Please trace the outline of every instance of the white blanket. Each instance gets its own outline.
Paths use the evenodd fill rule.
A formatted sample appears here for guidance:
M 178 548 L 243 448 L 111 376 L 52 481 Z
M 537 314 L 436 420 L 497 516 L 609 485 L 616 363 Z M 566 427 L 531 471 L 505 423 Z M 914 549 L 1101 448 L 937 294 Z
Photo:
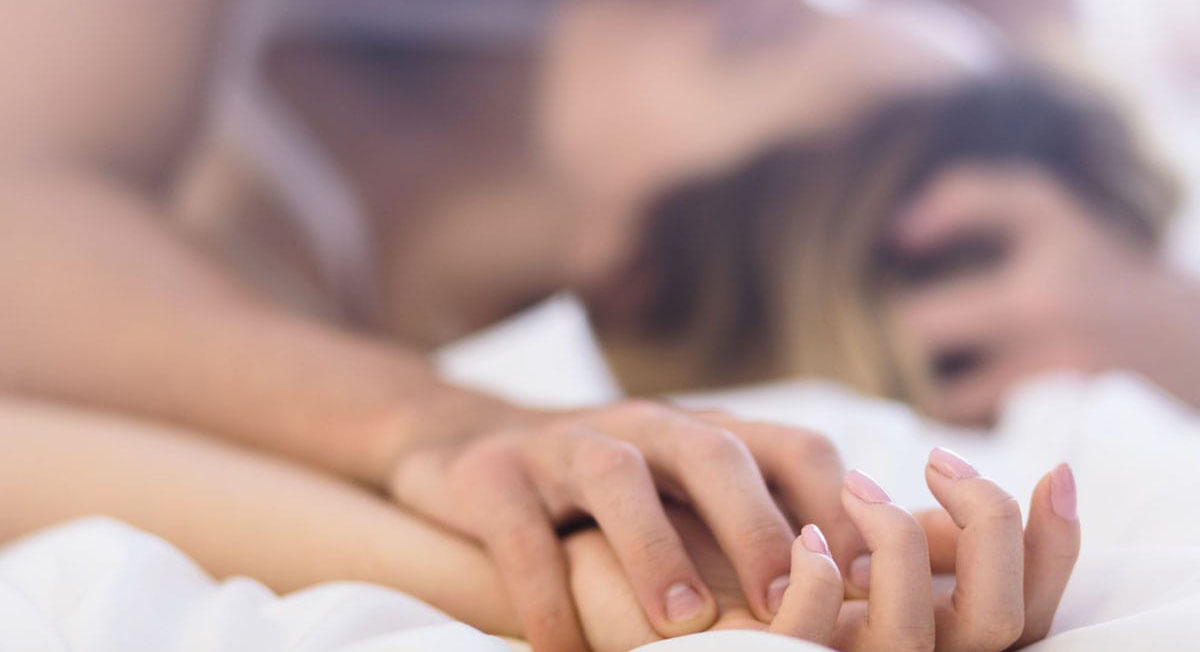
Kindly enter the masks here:
M 860 399 L 829 385 L 797 384 L 753 389 L 729 394 L 683 399 L 688 405 L 721 406 L 747 417 L 770 419 L 816 428 L 833 436 L 849 463 L 875 476 L 902 503 L 917 508 L 935 504 L 924 485 L 922 469 L 929 448 L 940 445 L 957 450 L 1027 503 L 1037 479 L 1061 460 L 1070 462 L 1077 476 L 1083 543 L 1081 556 L 1048 639 L 1031 649 L 1059 652 L 1145 649 L 1166 650 L 1200 649 L 1200 417 L 1135 377 L 1114 375 L 1091 381 L 1063 376 L 1032 383 L 1012 397 L 995 433 L 956 431 L 924 424 L 903 406 Z
M 1200 418 L 1135 378 L 1112 376 L 1095 381 L 1063 378 L 1035 384 L 1014 397 L 996 434 L 958 432 L 927 426 L 901 406 L 862 399 L 824 384 L 792 384 L 683 399 L 687 404 L 725 407 L 741 414 L 817 427 L 837 439 L 850 463 L 876 476 L 899 500 L 916 507 L 931 504 L 920 473 L 928 447 L 950 445 L 1026 500 L 1037 477 L 1061 459 L 1071 462 L 1078 479 L 1084 546 L 1050 638 L 1035 648 L 1045 651 L 1157 649 L 1197 649 L 1200 639 Z M 452 621 L 431 608 L 391 590 L 360 584 L 329 584 L 280 598 L 249 578 L 215 582 L 166 542 L 106 519 L 93 518 L 59 526 L 0 551 L 0 651 L 66 651 L 303 651 L 505 650 L 505 643 Z M 691 652 L 736 649 L 813 650 L 817 647 L 759 634 L 722 632 L 647 645 L 646 652 Z

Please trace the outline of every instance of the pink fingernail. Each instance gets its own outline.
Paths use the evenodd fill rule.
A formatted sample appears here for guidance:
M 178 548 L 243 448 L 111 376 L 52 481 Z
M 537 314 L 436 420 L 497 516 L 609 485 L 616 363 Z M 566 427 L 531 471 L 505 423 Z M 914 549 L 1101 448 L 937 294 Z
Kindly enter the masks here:
M 851 470 L 845 477 L 844 483 L 851 493 L 864 502 L 875 504 L 892 502 L 890 496 L 869 476 L 857 470 Z
M 1052 510 L 1060 517 L 1069 521 L 1077 520 L 1077 490 L 1073 473 L 1068 465 L 1064 463 L 1058 466 L 1052 471 L 1050 481 L 1050 495 Z
M 787 575 L 778 577 L 769 584 L 767 592 L 767 607 L 770 613 L 777 614 L 782 605 L 783 599 L 786 592 L 790 585 L 790 579 Z
M 827 542 L 823 534 L 817 525 L 813 524 L 808 524 L 802 528 L 800 536 L 801 542 L 805 549 L 811 552 L 828 556 L 832 556 Z
M 669 588 L 666 593 L 666 612 L 668 620 L 675 622 L 691 620 L 699 615 L 705 606 L 704 600 L 694 588 L 684 583 L 676 583 Z
M 974 478 L 980 475 L 977 469 L 960 456 L 947 449 L 939 447 L 932 450 L 929 457 L 929 463 L 934 470 L 951 479 L 959 479 Z

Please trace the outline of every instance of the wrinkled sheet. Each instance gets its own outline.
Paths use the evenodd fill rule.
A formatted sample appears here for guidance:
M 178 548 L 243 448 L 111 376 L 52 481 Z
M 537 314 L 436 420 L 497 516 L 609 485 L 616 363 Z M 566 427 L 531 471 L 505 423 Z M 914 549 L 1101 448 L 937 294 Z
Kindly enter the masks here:
M 719 406 L 749 417 L 777 420 L 820 429 L 836 439 L 849 463 L 877 477 L 898 501 L 915 508 L 932 504 L 921 475 L 926 452 L 934 445 L 951 446 L 1027 501 L 1037 478 L 1059 461 L 1070 461 L 1077 475 L 1084 546 L 1077 570 L 1068 588 L 1050 638 L 1033 648 L 1040 651 L 1159 649 L 1197 649 L 1200 637 L 1200 418 L 1134 377 L 1111 376 L 1094 381 L 1066 378 L 1044 380 L 1014 395 L 997 432 L 987 434 L 927 425 L 902 406 L 859 398 L 830 385 L 797 383 L 680 399 L 691 406 Z M 16 542 L 0 551 L 0 651 L 254 651 L 359 652 L 423 650 L 507 650 L 509 644 L 454 621 L 418 601 L 386 588 L 354 583 L 328 584 L 280 597 L 249 578 L 215 581 L 165 541 L 103 517 L 68 523 Z M 693 636 L 646 646 L 646 652 L 695 652 L 737 649 L 812 651 L 819 647 L 756 633 L 723 632 Z
M 991 433 L 949 429 L 924 423 L 902 405 L 861 399 L 830 385 L 799 383 L 682 399 L 689 406 L 720 406 L 746 417 L 786 422 L 818 429 L 834 438 L 849 465 L 863 469 L 881 482 L 898 502 L 917 509 L 935 504 L 924 483 L 923 468 L 929 448 L 941 445 L 958 451 L 1016 495 L 1025 506 L 1038 479 L 1060 461 L 1069 461 L 1077 477 L 1083 544 L 1080 558 L 1048 639 L 1030 649 L 1046 651 L 1157 649 L 1161 650 L 1200 649 L 1200 416 L 1134 376 L 1112 375 L 1094 380 L 1063 376 L 1034 381 L 1010 397 L 1001 424 Z

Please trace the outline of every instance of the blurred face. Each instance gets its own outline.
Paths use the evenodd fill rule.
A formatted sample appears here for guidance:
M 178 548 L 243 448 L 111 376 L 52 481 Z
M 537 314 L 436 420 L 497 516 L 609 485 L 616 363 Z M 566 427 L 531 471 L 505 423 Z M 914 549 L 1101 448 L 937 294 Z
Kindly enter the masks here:
M 558 217 L 571 222 L 573 242 L 562 250 L 571 284 L 586 291 L 612 283 L 636 249 L 646 226 L 646 204 L 674 184 L 727 166 L 748 155 L 786 123 L 796 104 L 785 82 L 795 68 L 796 38 L 809 15 L 803 4 L 789 0 L 655 1 L 564 2 L 552 25 L 539 92 L 536 142 L 579 209 Z
M 404 220 L 414 214 L 403 198 L 441 183 L 460 196 L 476 188 L 453 186 L 455 178 L 481 177 L 492 187 L 513 182 L 520 187 L 473 203 L 452 199 L 456 217 L 485 205 L 485 218 L 463 217 L 488 229 L 483 254 L 499 260 L 470 284 L 505 286 L 532 275 L 583 290 L 611 283 L 636 249 L 646 221 L 644 206 L 669 186 L 750 153 L 783 113 L 786 90 L 778 81 L 792 66 L 792 44 L 806 10 L 793 0 L 619 0 L 562 2 L 551 22 L 543 55 L 527 73 L 498 72 L 486 51 L 479 55 L 479 67 L 449 68 L 464 75 L 429 90 L 446 95 L 445 105 L 433 116 L 396 80 L 422 77 L 330 57 L 319 49 L 294 45 L 272 59 L 271 75 L 330 149 L 370 205 Z M 446 92 L 456 84 L 484 88 L 503 86 L 514 93 L 463 90 Z M 499 101 L 483 111 L 461 105 Z M 546 178 L 512 181 L 541 170 Z M 511 99 L 531 90 L 532 99 Z M 545 198 L 527 196 L 540 188 Z M 422 145 L 431 151 L 413 154 Z
M 981 164 L 956 165 L 939 173 L 896 219 L 886 241 L 896 260 L 887 282 L 886 305 L 903 342 L 918 358 L 929 385 L 919 400 L 930 414 L 954 422 L 980 423 L 993 419 L 1006 394 L 1019 382 L 1033 375 L 1056 370 L 1092 371 L 1130 363 L 1151 334 L 1139 306 L 1154 285 L 1156 269 L 1152 252 L 1112 225 L 1114 221 L 1079 200 L 1053 176 L 1031 164 Z
M 587 286 L 611 277 L 643 228 L 646 203 L 679 183 L 718 175 L 742 165 L 771 144 L 830 134 L 891 94 L 944 84 L 991 59 L 991 44 L 970 26 L 921 4 L 887 3 L 853 14 L 823 13 L 798 0 L 584 0 L 562 3 L 548 42 L 538 101 L 535 137 L 544 159 L 585 206 L 617 208 L 577 214 L 576 220 L 609 219 L 608 223 L 580 224 L 578 246 L 571 249 L 573 276 Z
M 562 250 L 564 255 L 563 265 L 567 270 L 567 283 L 571 288 L 587 294 L 611 286 L 631 261 L 640 245 L 646 226 L 647 216 L 638 210 L 604 215 L 576 215 L 572 238 Z

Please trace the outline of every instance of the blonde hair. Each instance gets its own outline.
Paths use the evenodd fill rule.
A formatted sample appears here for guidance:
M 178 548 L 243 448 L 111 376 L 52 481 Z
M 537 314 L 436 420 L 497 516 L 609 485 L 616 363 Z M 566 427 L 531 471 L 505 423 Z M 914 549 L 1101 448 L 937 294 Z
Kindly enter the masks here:
M 912 400 L 923 391 L 926 369 L 896 336 L 880 300 L 886 256 L 880 254 L 881 237 L 894 213 L 942 169 L 961 162 L 1021 162 L 1039 166 L 1095 210 L 1097 217 L 1147 247 L 1157 246 L 1179 200 L 1175 181 L 1146 150 L 1132 123 L 1110 98 L 1084 86 L 1020 64 L 936 93 L 902 99 L 882 109 L 846 139 L 805 145 L 785 144 L 725 178 L 700 181 L 669 196 L 655 209 L 636 277 L 650 280 L 653 289 L 642 310 L 621 319 L 607 319 L 602 308 L 596 311 L 597 327 L 617 374 L 633 393 L 652 393 L 789 376 L 813 376 L 837 380 L 868 393 Z

